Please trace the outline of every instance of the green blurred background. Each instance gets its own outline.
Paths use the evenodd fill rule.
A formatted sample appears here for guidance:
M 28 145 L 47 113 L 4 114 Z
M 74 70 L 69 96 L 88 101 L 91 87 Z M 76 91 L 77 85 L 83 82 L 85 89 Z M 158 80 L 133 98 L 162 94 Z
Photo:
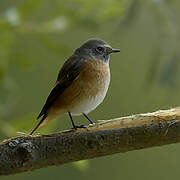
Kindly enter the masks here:
M 102 105 L 90 114 L 90 117 L 95 120 L 106 119 L 169 108 L 179 106 L 180 102 L 180 50 L 180 0 L 151 0 L 147 1 L 139 0 L 23 0 L 1 0 L 0 5 L 0 140 L 10 137 L 19 135 L 18 132 L 25 133 L 29 133 L 37 122 L 35 119 L 55 81 L 59 70 L 66 58 L 71 55 L 73 50 L 86 40 L 93 37 L 98 37 L 103 39 L 116 48 L 121 48 L 121 54 L 112 55 L 110 64 L 111 68 L 111 84 L 107 95 Z M 54 180 L 63 179 L 84 180 L 101 179 L 108 180 L 110 179 L 115 180 L 124 179 L 143 180 L 162 179 L 167 180 L 180 178 L 180 159 L 179 154 L 180 144 L 160 147 L 114 155 L 90 160 L 82 161 L 57 167 L 52 167 L 16 175 L 4 177 L 0 177 L 3 180 L 23 180 L 40 179 L 47 180 L 51 178 Z M 50 123 L 45 127 L 37 132 L 41 133 L 57 132 L 61 130 L 71 128 L 71 123 L 66 114 L 58 119 Z M 75 117 L 76 123 L 88 123 L 81 117 Z

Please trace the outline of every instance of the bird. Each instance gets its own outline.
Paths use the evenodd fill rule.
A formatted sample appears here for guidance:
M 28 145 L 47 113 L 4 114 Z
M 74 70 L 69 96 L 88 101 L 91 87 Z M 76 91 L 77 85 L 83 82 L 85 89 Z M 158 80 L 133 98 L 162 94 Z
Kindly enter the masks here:
M 37 119 L 41 119 L 39 122 L 31 132 L 30 135 L 31 135 L 40 127 L 44 125 L 48 122 L 56 118 L 65 113 L 69 115 L 73 128 L 74 129 L 81 128 L 85 128 L 84 124 L 79 126 L 75 124 L 73 120 L 72 115 L 82 115 L 91 123 L 89 124 L 94 124 L 93 120 L 89 118 L 87 114 L 96 108 L 100 104 L 101 104 L 105 97 L 110 83 L 110 72 L 109 63 L 111 54 L 120 52 L 120 50 L 112 48 L 109 44 L 102 40 L 98 38 L 92 38 L 83 43 L 80 47 L 76 49 L 73 53 L 65 62 L 60 70 L 56 81 L 54 86 L 51 91 Z

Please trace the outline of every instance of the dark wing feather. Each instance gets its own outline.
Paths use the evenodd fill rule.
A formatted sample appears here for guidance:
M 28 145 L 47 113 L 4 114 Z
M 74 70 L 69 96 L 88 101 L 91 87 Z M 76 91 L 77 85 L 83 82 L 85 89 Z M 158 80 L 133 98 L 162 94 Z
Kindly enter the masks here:
M 80 72 L 83 67 L 84 61 L 83 59 L 77 56 L 71 56 L 64 64 L 58 75 L 58 77 L 54 87 L 50 93 L 47 99 L 45 104 L 42 109 L 38 117 L 36 118 L 39 119 L 42 115 L 44 120 L 47 116 L 48 112 L 49 109 L 52 105 L 64 91 L 66 88 L 70 86 L 72 82 L 76 79 Z

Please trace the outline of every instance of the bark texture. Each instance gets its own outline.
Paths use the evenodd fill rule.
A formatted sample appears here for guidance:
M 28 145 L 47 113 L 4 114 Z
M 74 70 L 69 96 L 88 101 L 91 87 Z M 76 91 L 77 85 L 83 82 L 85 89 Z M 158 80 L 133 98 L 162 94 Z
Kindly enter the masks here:
M 61 132 L 56 134 L 35 136 L 22 136 L 9 139 L 0 143 L 0 175 L 6 175 L 28 171 L 54 165 L 60 165 L 71 162 L 86 159 L 109 155 L 116 153 L 121 153 L 134 150 L 180 142 L 180 108 L 173 108 L 175 109 L 163 110 L 151 113 L 134 115 L 100 122 L 94 126 L 89 126 L 85 129 L 80 129 L 76 131 L 73 130 Z

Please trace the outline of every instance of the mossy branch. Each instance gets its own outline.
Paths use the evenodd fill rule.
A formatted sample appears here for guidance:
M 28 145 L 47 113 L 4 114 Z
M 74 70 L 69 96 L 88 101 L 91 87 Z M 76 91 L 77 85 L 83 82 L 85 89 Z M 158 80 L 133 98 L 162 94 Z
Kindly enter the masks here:
M 90 126 L 85 129 L 80 129 L 76 131 L 72 130 L 61 132 L 56 134 L 35 136 L 21 136 L 6 140 L 0 143 L 0 175 L 6 175 L 18 173 L 55 165 L 63 165 L 63 164 L 80 160 L 92 158 L 119 153 L 151 147 L 180 142 L 180 108 L 173 108 L 175 109 L 163 110 L 151 113 L 141 114 L 109 120 L 100 122 L 94 126 Z

